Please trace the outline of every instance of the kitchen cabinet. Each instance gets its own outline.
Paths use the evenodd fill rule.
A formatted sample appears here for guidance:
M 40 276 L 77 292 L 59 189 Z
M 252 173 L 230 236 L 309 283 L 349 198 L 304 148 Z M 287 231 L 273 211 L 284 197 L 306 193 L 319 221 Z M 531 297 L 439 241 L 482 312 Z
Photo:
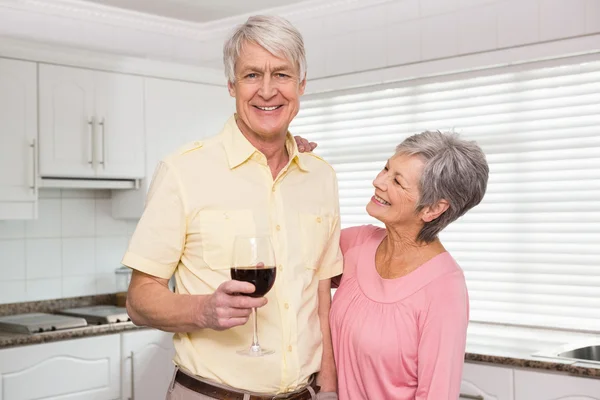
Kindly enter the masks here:
M 226 87 L 208 85 L 162 79 L 144 78 L 145 93 L 146 161 L 146 177 L 139 190 L 127 190 L 113 191 L 112 199 L 113 213 L 113 218 L 139 218 L 143 210 L 147 190 L 157 164 L 161 159 L 188 143 L 215 135 L 220 132 L 228 118 L 232 115 L 235 109 L 234 99 L 230 97 Z
M 462 376 L 460 396 L 459 399 L 464 400 L 513 400 L 513 369 L 472 363 L 465 363 Z
M 539 372 L 524 370 L 514 370 L 515 388 L 515 394 L 516 400 L 600 400 L 600 379 L 576 377 L 569 376 L 548 372 Z
M 0 350 L 0 400 L 56 400 L 60 399 L 79 400 L 113 400 L 119 398 L 120 378 L 119 360 L 120 356 L 120 335 L 103 336 L 19 347 Z
M 173 334 L 156 330 L 145 330 L 122 334 L 122 400 L 165 400 L 167 389 L 172 377 L 174 370 L 173 358 L 175 353 L 173 345 Z
M 135 179 L 144 177 L 145 172 L 144 131 L 144 98 L 143 77 L 53 65 L 39 64 L 39 142 L 40 175 L 44 177 L 106 179 Z
M 35 63 L 0 58 L 0 220 L 9 219 L 33 219 L 37 217 L 37 72 Z

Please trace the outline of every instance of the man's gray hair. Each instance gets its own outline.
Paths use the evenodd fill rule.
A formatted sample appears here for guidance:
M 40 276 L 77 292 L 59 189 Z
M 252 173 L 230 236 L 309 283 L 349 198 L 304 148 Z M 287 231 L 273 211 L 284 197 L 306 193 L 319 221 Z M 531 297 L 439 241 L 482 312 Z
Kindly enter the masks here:
M 483 199 L 487 186 L 489 170 L 485 155 L 476 142 L 460 139 L 458 134 L 449 132 L 445 133 L 439 132 L 426 131 L 406 138 L 396 149 L 396 154 L 417 155 L 424 160 L 425 164 L 419 184 L 420 196 L 417 202 L 416 211 L 421 211 L 424 207 L 434 205 L 441 200 L 446 200 L 449 205 L 447 210 L 434 220 L 426 223 L 417 236 L 417 240 L 428 243 L 434 240 L 440 231 L 478 204 Z
M 230 37 L 225 43 L 223 49 L 223 57 L 225 74 L 229 82 L 235 83 L 235 67 L 236 63 L 245 43 L 256 43 L 275 56 L 287 59 L 297 66 L 299 73 L 299 80 L 301 81 L 305 78 L 306 72 L 306 59 L 303 38 L 299 31 L 287 20 L 281 17 L 275 16 L 252 16 L 243 24 L 237 27 L 232 33 Z

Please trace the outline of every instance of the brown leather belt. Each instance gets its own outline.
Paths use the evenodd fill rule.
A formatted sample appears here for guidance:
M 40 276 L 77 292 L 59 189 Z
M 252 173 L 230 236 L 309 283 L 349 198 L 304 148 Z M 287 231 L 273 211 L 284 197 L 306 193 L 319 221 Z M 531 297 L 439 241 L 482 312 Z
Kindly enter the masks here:
M 175 381 L 188 389 L 203 395 L 223 400 L 244 400 L 244 393 L 226 389 L 221 387 L 211 385 L 211 384 L 198 380 L 178 370 L 175 377 Z M 295 393 L 291 393 L 288 395 L 282 394 L 274 396 L 250 395 L 249 400 L 270 400 L 274 399 L 297 400 L 311 400 L 311 392 L 307 389 L 303 389 L 302 391 Z M 318 392 L 318 387 L 316 384 L 316 379 L 312 379 L 310 386 L 314 389 L 315 393 Z

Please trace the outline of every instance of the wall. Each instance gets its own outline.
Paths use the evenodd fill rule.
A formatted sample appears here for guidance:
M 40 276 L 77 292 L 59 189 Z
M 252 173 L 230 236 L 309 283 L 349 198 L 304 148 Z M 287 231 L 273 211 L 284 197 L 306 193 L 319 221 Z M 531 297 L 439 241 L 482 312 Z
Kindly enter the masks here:
M 116 292 L 116 284 L 114 270 L 119 266 L 130 236 L 135 227 L 135 221 L 114 220 L 111 216 L 110 191 L 41 189 L 39 204 L 39 219 L 34 221 L 0 221 L 0 303 L 7 303 Z

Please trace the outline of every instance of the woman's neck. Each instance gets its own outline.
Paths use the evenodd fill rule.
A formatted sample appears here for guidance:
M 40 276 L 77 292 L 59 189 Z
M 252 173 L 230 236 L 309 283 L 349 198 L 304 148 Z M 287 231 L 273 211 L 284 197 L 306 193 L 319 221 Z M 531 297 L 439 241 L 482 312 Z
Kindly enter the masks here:
M 387 234 L 377 249 L 375 260 L 377 271 L 382 278 L 387 279 L 392 279 L 401 277 L 407 275 L 437 255 L 446 251 L 437 237 L 434 241 L 427 243 L 416 241 L 416 233 L 403 231 L 390 227 L 386 227 Z

